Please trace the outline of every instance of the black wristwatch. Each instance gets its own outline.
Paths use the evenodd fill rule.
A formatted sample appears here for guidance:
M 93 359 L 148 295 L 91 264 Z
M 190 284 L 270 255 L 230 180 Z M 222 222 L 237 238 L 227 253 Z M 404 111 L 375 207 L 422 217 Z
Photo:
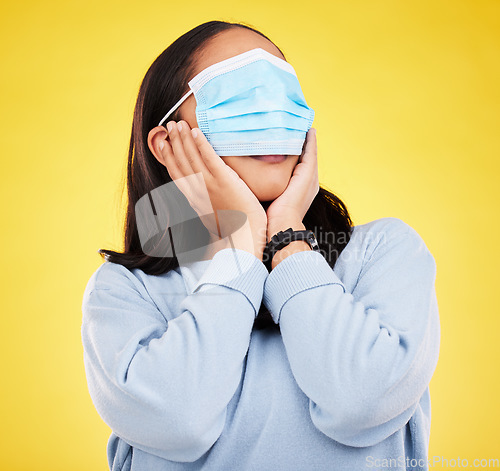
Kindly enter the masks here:
M 283 231 L 281 231 L 274 235 L 266 246 L 266 251 L 271 261 L 276 252 L 290 244 L 292 241 L 303 240 L 308 243 L 312 250 L 319 251 L 320 249 L 314 234 L 311 230 L 304 230 L 294 231 L 291 227 Z

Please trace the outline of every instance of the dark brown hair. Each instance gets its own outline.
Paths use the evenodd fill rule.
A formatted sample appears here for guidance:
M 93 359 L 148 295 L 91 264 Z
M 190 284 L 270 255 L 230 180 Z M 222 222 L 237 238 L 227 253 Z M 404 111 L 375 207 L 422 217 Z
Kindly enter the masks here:
M 231 28 L 246 28 L 268 39 L 264 34 L 245 24 L 220 21 L 209 21 L 198 26 L 182 35 L 158 56 L 148 70 L 141 84 L 134 111 L 131 136 L 129 145 L 127 169 L 127 206 L 124 231 L 124 251 L 120 252 L 104 249 L 98 251 L 106 261 L 120 264 L 130 269 L 137 268 L 151 275 L 158 275 L 180 267 L 176 257 L 154 257 L 144 253 L 139 236 L 135 212 L 136 204 L 139 199 L 153 190 L 172 181 L 165 167 L 154 157 L 147 144 L 149 132 L 189 89 L 187 84 L 193 74 L 197 55 L 206 43 L 216 35 Z M 352 230 L 352 224 L 347 208 L 337 196 L 321 186 L 319 191 L 311 205 L 303 221 L 306 228 L 312 230 L 315 234 L 322 252 L 332 269 L 338 257 L 349 241 Z M 280 328 L 272 319 L 266 307 L 262 303 L 253 328 Z M 189 231 L 196 230 L 208 243 L 209 233 L 193 210 L 193 220 L 182 230 Z M 182 201 L 182 193 L 167 210 L 184 215 L 185 208 L 180 208 L 178 201 Z M 178 109 L 169 118 L 169 120 L 180 121 Z M 267 270 L 271 270 L 270 263 L 266 262 Z M 265 209 L 270 203 L 262 203 Z M 190 206 L 185 197 L 185 205 Z

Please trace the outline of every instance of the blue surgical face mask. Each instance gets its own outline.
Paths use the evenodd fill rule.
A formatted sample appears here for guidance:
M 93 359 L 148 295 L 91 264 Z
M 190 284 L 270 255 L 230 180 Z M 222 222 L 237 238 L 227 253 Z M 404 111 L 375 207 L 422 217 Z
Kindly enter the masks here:
M 189 81 L 190 90 L 181 98 L 160 122 L 160 127 L 192 92 L 196 100 L 196 115 L 198 126 L 219 156 L 282 155 L 301 155 L 307 132 L 314 121 L 314 110 L 307 105 L 293 67 L 287 62 L 260 48 L 256 48 L 212 65 L 202 71 Z

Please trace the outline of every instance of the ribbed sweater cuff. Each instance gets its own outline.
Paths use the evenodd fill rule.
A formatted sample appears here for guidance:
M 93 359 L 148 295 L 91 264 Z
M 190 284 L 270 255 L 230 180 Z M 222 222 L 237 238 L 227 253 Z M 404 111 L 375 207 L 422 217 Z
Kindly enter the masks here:
M 193 289 L 193 292 L 202 291 L 206 290 L 201 286 L 209 284 L 225 286 L 240 291 L 251 303 L 257 316 L 262 300 L 264 285 L 266 279 L 269 273 L 263 262 L 251 253 L 240 249 L 230 248 L 226 248 L 217 252 L 214 256 L 211 262 Z
M 337 284 L 341 285 L 345 293 L 345 287 L 340 279 L 334 272 L 326 260 L 319 252 L 307 250 L 291 254 L 278 264 L 269 274 L 264 285 L 263 302 L 271 314 L 275 323 L 279 323 L 283 306 L 293 296 L 302 291 L 319 286 L 331 284 Z

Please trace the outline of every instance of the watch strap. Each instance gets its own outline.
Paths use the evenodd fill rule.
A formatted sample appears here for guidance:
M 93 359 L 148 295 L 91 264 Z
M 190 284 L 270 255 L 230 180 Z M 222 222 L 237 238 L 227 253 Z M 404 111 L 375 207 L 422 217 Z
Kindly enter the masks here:
M 288 245 L 293 241 L 302 240 L 308 243 L 312 250 L 316 251 L 320 250 L 314 234 L 311 230 L 301 230 L 295 231 L 290 227 L 284 231 L 280 231 L 272 237 L 265 248 L 271 261 L 275 253 Z

